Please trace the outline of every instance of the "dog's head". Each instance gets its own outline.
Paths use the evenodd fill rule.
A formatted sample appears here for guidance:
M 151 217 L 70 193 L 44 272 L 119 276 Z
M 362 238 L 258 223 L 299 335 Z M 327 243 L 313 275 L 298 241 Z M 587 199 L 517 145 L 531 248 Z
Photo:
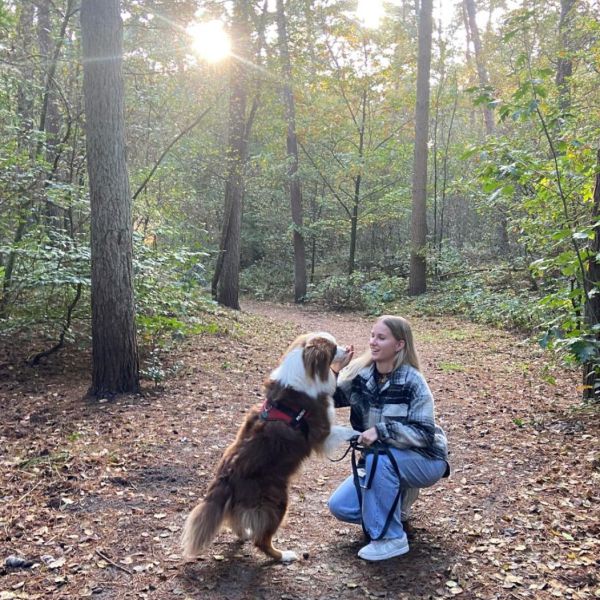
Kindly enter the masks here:
M 308 333 L 302 343 L 303 351 L 302 357 L 305 369 L 308 377 L 313 379 L 328 380 L 330 375 L 330 367 L 333 361 L 341 359 L 346 351 L 343 347 L 339 347 L 334 337 L 330 334 L 326 332 Z
M 291 344 L 282 357 L 279 367 L 271 373 L 271 379 L 277 381 L 283 385 L 287 385 L 312 396 L 322 393 L 332 394 L 335 389 L 335 379 L 330 370 L 332 362 L 343 359 L 347 352 L 345 348 L 337 345 L 335 338 L 327 332 L 314 332 L 301 335 Z

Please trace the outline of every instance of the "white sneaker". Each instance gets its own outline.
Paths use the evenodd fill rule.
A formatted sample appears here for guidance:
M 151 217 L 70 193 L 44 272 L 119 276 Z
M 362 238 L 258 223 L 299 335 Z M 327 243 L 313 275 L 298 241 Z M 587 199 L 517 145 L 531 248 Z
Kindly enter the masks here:
M 359 550 L 358 555 L 361 558 L 370 561 L 379 561 L 402 555 L 409 551 L 409 546 L 407 537 L 405 534 L 402 538 L 384 539 L 370 542 L 370 543 Z

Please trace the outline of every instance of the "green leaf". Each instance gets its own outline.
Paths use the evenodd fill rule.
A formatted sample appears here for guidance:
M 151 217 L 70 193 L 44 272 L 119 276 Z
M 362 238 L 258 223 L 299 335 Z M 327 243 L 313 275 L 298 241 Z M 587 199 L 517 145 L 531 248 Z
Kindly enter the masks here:
M 581 364 L 587 363 L 598 357 L 598 351 L 597 344 L 585 339 L 579 339 L 569 344 L 569 350 L 577 359 Z

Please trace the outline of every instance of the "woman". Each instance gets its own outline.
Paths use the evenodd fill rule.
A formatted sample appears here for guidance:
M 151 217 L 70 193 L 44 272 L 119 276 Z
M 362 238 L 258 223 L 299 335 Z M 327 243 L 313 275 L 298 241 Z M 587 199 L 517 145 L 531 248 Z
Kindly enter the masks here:
M 435 424 L 433 397 L 421 372 L 410 326 L 405 319 L 395 316 L 381 316 L 371 329 L 369 350 L 348 364 L 340 375 L 334 399 L 336 407 L 351 406 L 351 426 L 361 433 L 358 441 L 364 448 L 364 470 L 357 469 L 362 495 L 362 507 L 353 476 L 348 477 L 331 496 L 328 506 L 335 517 L 345 522 L 360 523 L 371 541 L 358 552 L 358 556 L 369 561 L 384 560 L 407 553 L 409 546 L 402 522 L 402 512 L 408 512 L 418 493 L 418 488 L 429 487 L 450 472 L 447 457 L 447 441 L 443 430 Z M 351 358 L 351 352 L 345 362 L 331 365 L 336 374 Z M 381 448 L 376 461 L 370 449 Z

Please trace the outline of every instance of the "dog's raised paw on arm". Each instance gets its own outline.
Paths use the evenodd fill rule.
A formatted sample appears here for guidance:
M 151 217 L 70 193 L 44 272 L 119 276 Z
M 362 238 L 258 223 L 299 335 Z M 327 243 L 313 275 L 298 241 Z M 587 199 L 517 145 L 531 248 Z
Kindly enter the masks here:
M 334 425 L 331 429 L 330 433 L 326 439 L 324 445 L 324 451 L 325 455 L 329 456 L 341 446 L 347 444 L 352 437 L 361 434 L 349 427 L 344 426 Z

